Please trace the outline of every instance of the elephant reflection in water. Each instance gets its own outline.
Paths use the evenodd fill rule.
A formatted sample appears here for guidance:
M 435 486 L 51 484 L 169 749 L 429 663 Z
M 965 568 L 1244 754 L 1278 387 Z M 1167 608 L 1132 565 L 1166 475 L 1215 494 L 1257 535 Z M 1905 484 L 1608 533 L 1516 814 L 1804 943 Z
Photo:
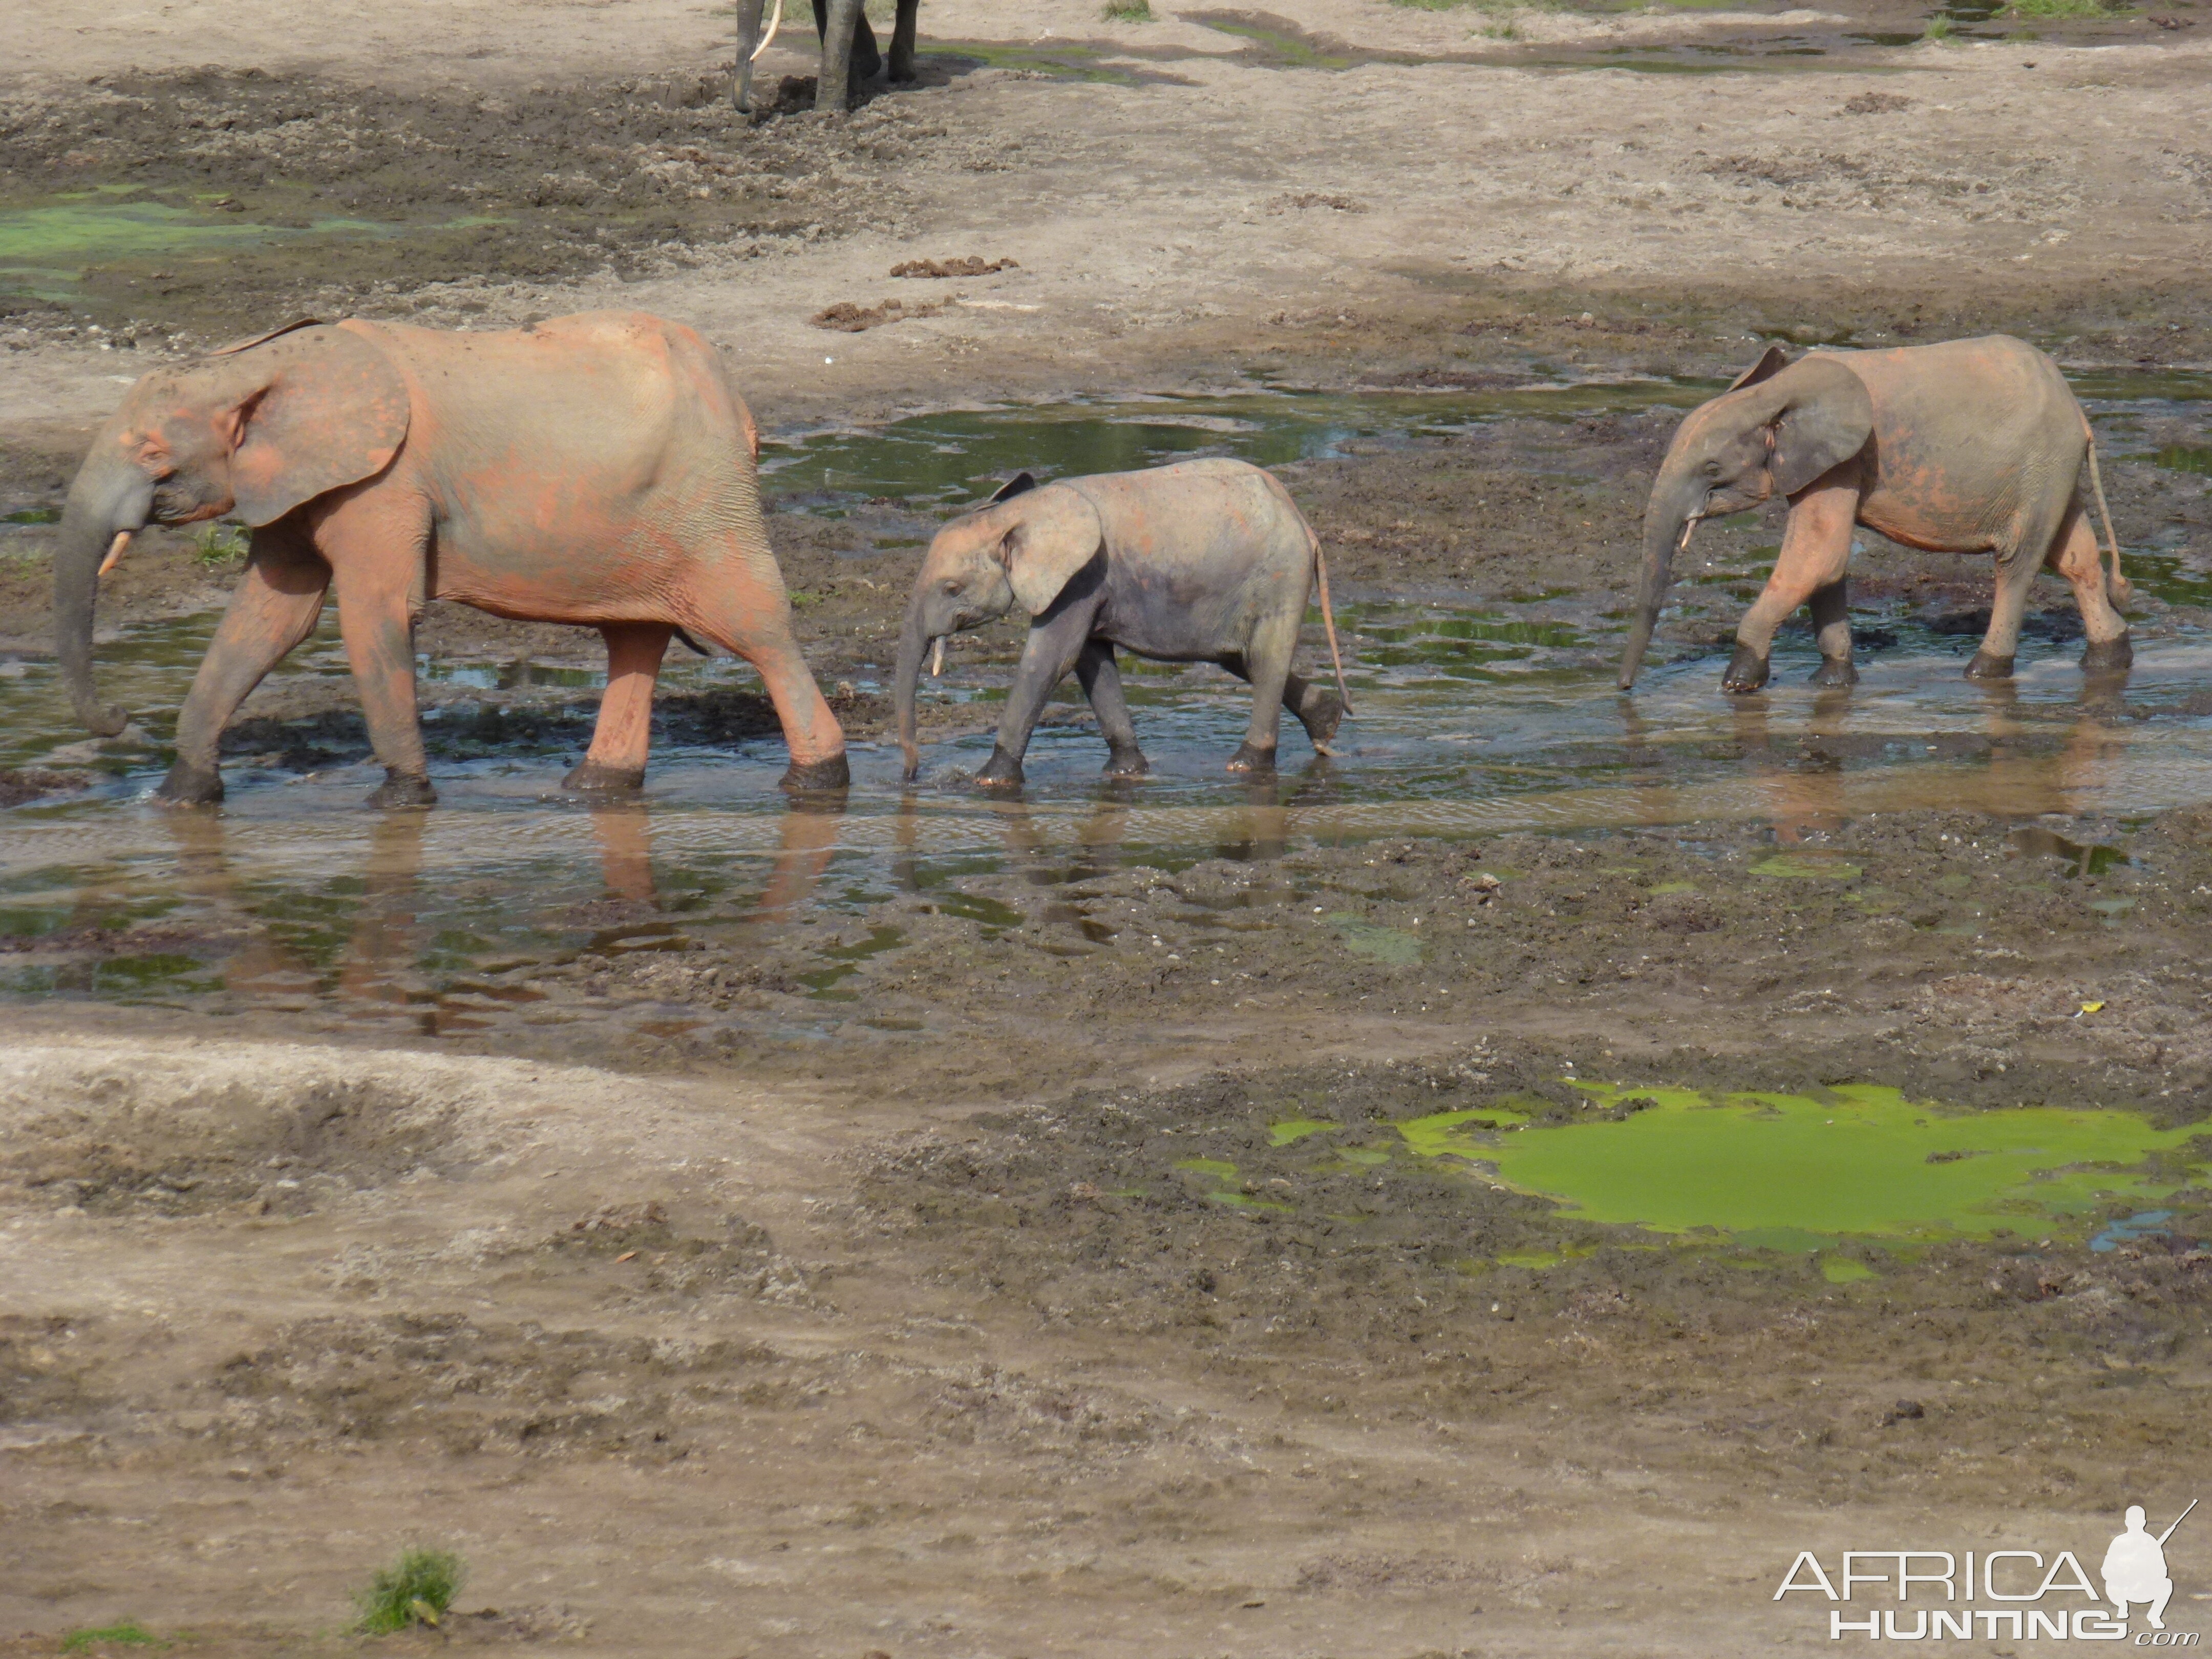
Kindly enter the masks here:
M 163 814 L 161 821 L 176 848 L 176 890 L 197 899 L 216 927 L 236 924 L 246 937 L 222 968 L 226 989 L 257 997 L 311 996 L 333 980 L 337 1000 L 368 1013 L 419 1005 L 425 1028 L 434 1031 L 445 1022 L 422 963 L 440 922 L 432 914 L 445 902 L 422 881 L 430 817 L 419 812 L 394 811 L 375 823 L 360 872 L 361 891 L 333 975 L 318 962 L 315 951 L 275 936 L 240 892 L 240 878 L 229 856 L 225 817 L 220 813 Z M 811 896 L 834 856 L 842 813 L 837 801 L 800 799 L 781 814 L 772 865 L 753 916 L 770 920 L 787 915 Z M 634 803 L 609 802 L 588 808 L 607 896 L 656 909 L 659 902 L 653 866 L 649 814 Z
M 2022 720 L 2018 684 L 2012 679 L 1980 683 L 1985 757 L 1966 757 L 1965 764 L 1879 766 L 1855 775 L 1846 770 L 1842 757 L 1850 694 L 1840 690 L 1817 695 L 1809 718 L 1786 732 L 1771 731 L 1765 698 L 1746 699 L 1732 711 L 1732 723 L 1778 843 L 1790 845 L 1841 829 L 1848 815 L 1929 808 L 1960 807 L 2009 818 L 2082 811 L 2112 784 L 2128 739 L 2113 718 L 2124 710 L 2124 673 L 2085 678 L 2070 726 L 2057 750 L 2034 738 L 2038 725 Z

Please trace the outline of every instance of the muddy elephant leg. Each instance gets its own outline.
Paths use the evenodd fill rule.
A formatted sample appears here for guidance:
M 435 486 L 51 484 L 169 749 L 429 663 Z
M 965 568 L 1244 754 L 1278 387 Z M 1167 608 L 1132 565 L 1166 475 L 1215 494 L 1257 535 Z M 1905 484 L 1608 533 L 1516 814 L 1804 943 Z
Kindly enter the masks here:
M 1071 605 L 1034 623 L 1012 681 L 991 757 L 974 780 L 979 788 L 1018 789 L 1024 781 L 1023 761 L 1036 726 L 1054 690 L 1079 662 L 1089 638 L 1096 605 Z
M 650 744 L 651 708 L 658 675 L 673 628 L 659 623 L 603 625 L 601 631 L 608 649 L 608 681 L 587 757 L 564 778 L 564 788 L 599 792 L 636 791 L 641 785 Z
M 1739 625 L 1736 652 L 1723 679 L 1723 690 L 1739 694 L 1757 691 L 1767 683 L 1772 638 L 1780 623 L 1825 587 L 1842 582 L 1847 569 L 1860 492 L 1855 461 L 1833 470 L 1792 498 L 1781 550 L 1768 582 Z
M 851 86 L 873 80 L 881 70 L 881 57 L 864 13 L 863 0 L 816 0 L 815 11 L 822 44 L 815 108 L 818 112 L 842 112 L 846 109 Z
M 208 805 L 223 798 L 217 752 L 221 733 L 239 706 L 273 667 L 314 631 L 331 580 L 331 571 L 302 533 L 289 526 L 264 527 L 252 532 L 247 566 L 180 712 L 176 733 L 177 756 L 155 798 L 172 805 Z
M 913 82 L 917 77 L 915 64 L 916 45 L 919 0 L 896 0 L 894 26 L 888 55 L 887 73 L 889 81 L 894 83 Z
M 753 107 L 751 91 L 754 56 L 759 48 L 764 0 L 738 0 L 736 9 L 737 28 L 737 58 L 732 89 L 733 106 L 739 113 L 750 113 Z
M 1331 753 L 1328 746 L 1338 730 L 1346 710 L 1337 692 L 1306 680 L 1293 672 L 1285 675 L 1282 705 L 1298 720 L 1318 753 Z
M 2082 618 L 2087 641 L 2080 664 L 2086 673 L 2117 673 L 2132 666 L 2132 651 L 2126 620 L 2110 603 L 2100 550 L 2086 515 L 2077 503 L 2069 512 L 2053 543 L 2049 564 L 2069 583 Z
M 2029 591 L 2045 561 L 2028 550 L 2043 543 L 2042 535 L 2011 549 L 1999 550 L 1996 557 L 1990 623 L 1982 643 L 1965 671 L 1966 678 L 1979 680 L 2009 678 L 2014 673 L 2019 638 Z
M 781 784 L 787 791 L 842 789 L 850 783 L 842 732 L 803 658 L 793 633 L 787 592 L 772 560 L 750 561 L 735 549 L 726 555 L 704 561 L 702 578 L 689 596 L 690 612 L 681 619 L 684 627 L 750 662 L 761 675 L 782 726 L 790 758 Z
M 1809 679 L 1814 685 L 1830 689 L 1850 687 L 1857 683 L 1849 616 L 1847 577 L 1838 577 L 1836 580 L 1815 590 L 1808 600 L 1812 623 L 1822 661 Z
M 1075 672 L 1110 750 L 1105 773 L 1109 776 L 1138 777 L 1150 770 L 1139 743 L 1120 681 L 1112 641 L 1094 638 L 1085 642 L 1077 659 Z
M 1222 665 L 1249 682 L 1253 691 L 1252 710 L 1245 738 L 1226 764 L 1226 770 L 1242 773 L 1264 773 L 1274 770 L 1281 711 L 1302 614 L 1283 618 L 1267 618 L 1255 629 L 1248 649 L 1233 662 L 1224 657 Z
M 388 560 L 371 568 L 334 557 L 341 629 L 375 757 L 386 768 L 387 780 L 368 797 L 369 805 L 387 808 L 431 805 L 437 798 L 428 779 L 417 708 L 410 571 L 401 569 L 395 579 Z

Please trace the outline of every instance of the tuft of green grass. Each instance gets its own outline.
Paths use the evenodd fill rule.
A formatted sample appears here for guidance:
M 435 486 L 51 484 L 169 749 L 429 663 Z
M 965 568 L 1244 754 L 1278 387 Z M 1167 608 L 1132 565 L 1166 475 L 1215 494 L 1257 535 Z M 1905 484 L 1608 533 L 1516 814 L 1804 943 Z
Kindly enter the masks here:
M 204 565 L 216 566 L 240 562 L 246 556 L 247 544 L 234 525 L 220 521 L 209 521 L 201 526 L 192 538 L 197 561 Z
M 1148 0 L 1108 0 L 1100 15 L 1104 21 L 1131 22 L 1149 22 L 1155 20 Z
M 85 1653 L 98 1646 L 106 1644 L 130 1645 L 149 1645 L 156 1644 L 157 1638 L 146 1631 L 135 1620 L 127 1620 L 113 1626 L 78 1630 L 70 1633 L 63 1643 L 64 1653 Z
M 2101 0 L 2013 0 L 2013 3 L 2005 8 L 2004 15 L 2043 19 L 2109 17 L 2116 15 L 2118 9 L 2101 3 Z
M 1954 27 L 1948 16 L 1939 14 L 1928 19 L 1923 30 L 1923 40 L 1939 42 L 1948 40 L 1954 33 Z
M 378 1572 L 366 1589 L 356 1593 L 355 1600 L 362 1613 L 356 1628 L 366 1634 L 388 1634 L 418 1624 L 439 1626 L 462 1583 L 465 1571 L 459 1555 L 447 1551 L 404 1550 L 393 1567 Z

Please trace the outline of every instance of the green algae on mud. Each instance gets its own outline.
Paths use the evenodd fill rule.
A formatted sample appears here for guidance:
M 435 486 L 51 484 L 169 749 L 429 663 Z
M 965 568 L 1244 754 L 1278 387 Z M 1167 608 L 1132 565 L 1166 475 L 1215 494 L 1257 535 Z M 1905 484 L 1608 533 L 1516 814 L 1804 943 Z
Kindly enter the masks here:
M 2160 1129 L 2136 1112 L 2033 1106 L 1952 1115 L 1877 1085 L 1840 1085 L 1826 1098 L 1760 1092 L 1706 1094 L 1693 1090 L 1576 1083 L 1593 1101 L 1632 1109 L 1623 1121 L 1530 1125 L 1503 1136 L 1479 1153 L 1512 1188 L 1560 1201 L 1564 1216 L 1675 1235 L 1718 1233 L 1749 1247 L 1811 1252 L 1841 1238 L 1917 1241 L 1992 1236 L 2021 1229 L 2072 1234 L 2104 1209 L 2171 1195 L 2205 1168 L 2190 1154 L 2201 1127 Z

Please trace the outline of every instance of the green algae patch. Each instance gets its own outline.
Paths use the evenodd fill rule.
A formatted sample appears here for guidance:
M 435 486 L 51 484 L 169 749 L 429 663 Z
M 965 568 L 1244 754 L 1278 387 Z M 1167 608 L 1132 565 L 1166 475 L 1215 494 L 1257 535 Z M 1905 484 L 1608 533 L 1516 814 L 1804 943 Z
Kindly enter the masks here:
M 1821 1261 L 1820 1267 L 1823 1279 L 1830 1284 L 1843 1285 L 1863 1281 L 1876 1277 L 1873 1270 L 1863 1263 L 1846 1257 L 1831 1256 Z
M 1802 852 L 1778 854 L 1751 866 L 1752 873 L 1773 878 L 1856 881 L 1863 872 L 1861 867 L 1838 858 Z
M 1346 912 L 1332 913 L 1325 919 L 1334 927 L 1347 950 L 1392 966 L 1412 966 L 1420 963 L 1424 953 L 1419 938 L 1408 931 L 1372 924 Z
M 1468 1128 L 1493 1131 L 1526 1122 L 1528 1115 L 1506 1108 L 1448 1111 L 1400 1122 L 1395 1126 L 1407 1148 L 1417 1155 L 1430 1158 L 1449 1155 L 1471 1159 L 1486 1159 L 1497 1156 L 1498 1146 L 1494 1140 L 1477 1141 L 1468 1134 Z
M 1647 890 L 1650 896 L 1654 896 L 1684 894 L 1695 894 L 1700 890 L 1692 883 L 1682 880 L 1674 880 L 1658 884 Z
M 1200 1158 L 1178 1161 L 1174 1166 L 1177 1170 L 1202 1177 L 1213 1183 L 1212 1189 L 1202 1194 L 1207 1201 L 1243 1211 L 1268 1211 L 1287 1212 L 1292 1206 L 1285 1203 L 1259 1198 L 1241 1190 L 1241 1173 L 1237 1165 L 1226 1160 Z
M 2037 1106 L 1948 1115 L 1888 1088 L 1851 1084 L 1825 1098 L 1758 1092 L 1709 1095 L 1692 1090 L 1577 1083 L 1600 1103 L 1650 1102 L 1624 1121 L 1528 1127 L 1504 1135 L 1486 1153 L 1511 1188 L 1558 1200 L 1574 1218 L 1683 1234 L 1710 1229 L 1753 1248 L 1812 1251 L 1842 1237 L 1923 1239 L 1988 1236 L 2007 1228 L 2052 1226 L 2124 1204 L 2166 1197 L 2202 1166 L 2179 1161 L 2202 1128 L 2159 1129 L 2137 1113 Z
M 1291 1146 L 1314 1135 L 1334 1131 L 1341 1127 L 1332 1121 L 1308 1119 L 1292 1119 L 1269 1124 L 1270 1146 L 1277 1148 Z

